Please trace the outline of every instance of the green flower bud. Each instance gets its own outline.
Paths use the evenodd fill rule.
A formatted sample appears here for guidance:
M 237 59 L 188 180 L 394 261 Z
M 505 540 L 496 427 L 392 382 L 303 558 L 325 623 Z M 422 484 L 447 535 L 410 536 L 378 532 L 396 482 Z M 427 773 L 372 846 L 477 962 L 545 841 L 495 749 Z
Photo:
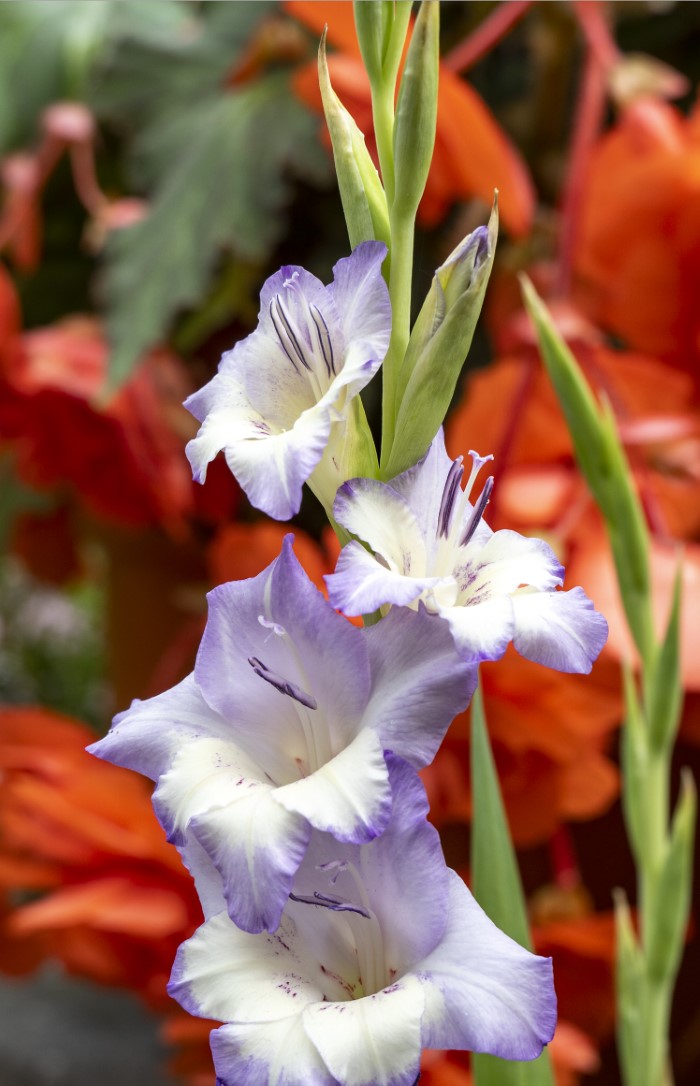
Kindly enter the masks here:
M 394 125 L 393 140 L 395 180 L 395 191 L 391 214 L 406 219 L 413 219 L 424 190 L 431 162 L 435 140 L 437 115 L 439 59 L 439 0 L 423 0 L 414 28 L 401 81 Z
M 326 36 L 325 31 L 320 44 L 318 61 L 320 86 L 325 115 L 331 138 L 340 194 L 352 249 L 365 240 L 381 240 L 390 248 L 390 230 L 386 198 L 379 176 L 365 145 L 364 136 L 349 113 L 333 90 L 330 80 L 326 52 Z M 388 277 L 388 264 L 384 272 Z
M 488 227 L 480 227 L 465 238 L 435 273 L 431 287 L 413 329 L 406 354 L 398 375 L 397 414 L 394 440 L 384 473 L 389 478 L 407 469 L 425 453 L 446 415 L 465 359 L 470 347 L 494 259 L 498 225 L 497 207 L 495 203 Z

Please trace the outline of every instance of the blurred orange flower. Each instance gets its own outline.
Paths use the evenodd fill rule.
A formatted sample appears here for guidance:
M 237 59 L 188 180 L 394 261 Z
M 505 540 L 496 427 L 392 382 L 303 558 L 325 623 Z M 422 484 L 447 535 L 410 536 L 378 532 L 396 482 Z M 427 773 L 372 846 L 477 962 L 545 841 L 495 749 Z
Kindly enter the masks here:
M 150 801 L 150 785 L 142 777 L 94 758 L 83 749 L 95 736 L 81 723 L 40 708 L 1 708 L 0 713 L 0 773 L 4 782 L 0 795 L 0 970 L 11 973 L 25 972 L 46 958 L 58 959 L 71 972 L 106 985 L 129 988 L 168 1018 L 165 1033 L 174 1044 L 185 1046 L 175 1063 L 191 1086 L 212 1086 L 213 1076 L 207 1040 L 212 1023 L 191 1020 L 167 997 L 166 986 L 177 947 L 201 922 L 201 909 L 191 878 L 154 817 Z
M 697 382 L 697 367 L 700 356 L 700 318 L 696 301 L 700 287 L 700 109 L 697 105 L 687 118 L 669 104 L 650 97 L 635 101 L 623 111 L 612 129 L 602 136 L 592 154 L 585 182 L 575 259 L 586 304 L 598 324 L 622 338 L 630 348 L 648 352 L 693 374 Z
M 564 822 L 590 819 L 603 813 L 618 795 L 618 771 L 607 754 L 610 739 L 619 723 L 621 712 L 616 665 L 604 660 L 597 662 L 590 676 L 564 675 L 530 663 L 510 649 L 501 661 L 481 666 L 485 711 L 513 841 L 524 847 L 546 840 Z M 421 773 L 431 803 L 431 818 L 439 828 L 471 819 L 469 711 L 456 717 L 432 765 Z
M 474 89 L 442 64 L 440 71 L 437 130 L 434 156 L 419 214 L 423 226 L 434 226 L 442 219 L 455 201 L 479 197 L 488 207 L 493 202 L 494 187 L 499 189 L 499 207 L 504 225 L 515 236 L 526 235 L 531 225 L 535 203 L 534 189 L 524 161 Z M 334 89 L 366 137 L 369 150 L 377 161 L 372 125 L 370 84 L 362 62 L 354 27 L 352 4 L 347 0 L 326 3 L 315 0 L 285 0 L 285 9 L 319 35 L 328 27 L 328 41 L 339 51 L 329 56 L 329 69 Z M 323 113 L 318 81 L 316 61 L 299 69 L 294 78 L 294 85 L 300 98 L 319 113 Z
M 13 337 L 14 317 L 11 302 L 2 302 L 0 313 L 9 312 L 4 342 L 10 348 L 0 351 L 0 440 L 12 443 L 17 457 L 17 469 L 24 483 L 59 494 L 67 492 L 80 499 L 89 511 L 105 519 L 131 525 L 162 524 L 174 531 L 181 531 L 186 517 L 208 511 L 212 491 L 216 491 L 217 521 L 235 512 L 239 492 L 226 473 L 217 473 L 206 495 L 197 494 L 184 454 L 184 444 L 193 433 L 192 420 L 181 404 L 190 389 L 186 372 L 180 360 L 166 350 L 151 350 L 117 394 L 107 394 L 108 346 L 99 322 L 87 317 L 71 317 L 57 324 Z

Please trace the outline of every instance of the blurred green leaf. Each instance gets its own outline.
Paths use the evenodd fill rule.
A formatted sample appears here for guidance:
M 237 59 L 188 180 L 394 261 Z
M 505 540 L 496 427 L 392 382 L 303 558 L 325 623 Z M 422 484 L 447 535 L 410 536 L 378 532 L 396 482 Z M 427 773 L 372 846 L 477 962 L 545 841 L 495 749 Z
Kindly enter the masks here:
M 215 261 L 222 247 L 230 247 L 237 256 L 246 261 L 263 261 L 284 230 L 281 213 L 291 199 L 288 170 L 309 177 L 316 162 L 316 123 L 291 94 L 285 75 L 274 75 L 230 94 L 219 96 L 189 110 L 187 136 L 146 220 L 115 234 L 109 242 L 104 294 L 108 309 L 107 324 L 112 351 L 110 366 L 113 385 L 124 380 L 141 353 L 159 339 L 177 311 L 196 304 L 206 288 Z
M 267 0 L 259 3 L 187 5 L 187 22 L 127 30 L 122 38 L 113 40 L 94 78 L 94 100 L 99 115 L 132 136 L 131 176 L 150 202 L 150 213 L 143 221 L 112 236 L 107 248 L 103 291 L 111 349 L 110 373 L 113 386 L 124 380 L 141 353 L 165 335 L 175 315 L 200 303 L 223 250 L 242 262 L 263 263 L 285 230 L 284 213 L 292 198 L 293 177 L 321 183 L 331 176 L 327 156 L 318 139 L 318 120 L 293 96 L 287 68 L 274 65 L 261 75 L 238 85 L 234 77 L 259 23 L 278 7 Z
M 51 4 L 9 1 L 0 5 L 0 150 L 32 144 L 36 136 L 39 113 L 52 102 L 66 98 L 84 100 L 88 95 L 88 88 L 93 69 L 112 39 L 122 37 L 128 25 L 132 34 L 148 38 L 167 29 L 171 33 L 182 26 L 189 13 L 189 7 L 173 0 L 161 0 L 156 4 L 144 4 L 136 0 L 96 0 L 88 4 L 75 0 L 52 0 Z
M 475 898 L 496 925 L 527 949 L 532 949 L 525 901 L 516 858 L 509 831 L 487 731 L 481 690 L 478 686 L 471 705 L 471 770 L 473 809 L 472 834 L 472 883 Z M 545 1051 L 539 1059 L 531 1062 L 515 1062 L 484 1055 L 473 1055 L 473 1066 L 476 1086 L 553 1086 L 554 1082 L 549 1054 Z

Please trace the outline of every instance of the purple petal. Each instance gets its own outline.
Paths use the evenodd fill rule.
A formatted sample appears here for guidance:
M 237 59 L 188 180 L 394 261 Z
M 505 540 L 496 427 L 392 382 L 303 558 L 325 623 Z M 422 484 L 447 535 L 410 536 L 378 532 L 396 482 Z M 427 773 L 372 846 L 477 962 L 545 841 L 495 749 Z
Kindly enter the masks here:
M 297 870 L 304 856 L 312 831 L 306 819 L 285 810 L 276 802 L 274 794 L 261 790 L 253 793 L 240 802 L 206 812 L 191 821 L 193 835 L 210 856 L 223 881 L 223 888 L 229 915 L 237 926 L 248 933 L 277 930 Z
M 365 634 L 372 671 L 372 690 L 366 716 L 379 729 L 384 745 L 419 769 L 431 762 L 453 718 L 467 706 L 475 689 L 477 678 L 476 667 L 465 664 L 457 650 L 448 625 L 438 616 L 428 614 L 422 606 L 419 611 L 394 610 L 376 625 L 366 629 Z
M 330 756 L 340 751 L 355 735 L 367 701 L 370 681 L 368 661 L 362 633 L 336 613 L 304 573 L 292 551 L 292 536 L 286 537 L 280 557 L 255 579 L 222 585 L 209 594 L 209 617 L 194 671 L 207 701 L 228 719 L 236 722 L 236 742 L 269 771 L 278 784 L 292 779 L 284 768 L 290 758 L 306 761 L 307 749 L 295 702 L 258 676 L 248 662 L 253 657 L 315 699 L 319 709 L 310 712 L 309 726 L 320 731 L 319 742 L 328 745 Z M 273 750 L 286 758 L 277 775 L 270 758 Z
M 385 244 L 374 241 L 367 241 L 357 246 L 349 256 L 338 261 L 333 270 L 334 280 L 328 289 L 334 300 L 343 325 L 346 341 L 350 345 L 359 340 L 369 358 L 383 360 L 389 345 L 392 317 L 388 290 L 381 273 L 381 268 L 387 252 Z
M 523 536 L 516 532 L 504 529 L 493 534 L 484 546 L 475 541 L 463 553 L 468 557 L 461 575 L 454 571 L 461 583 L 465 581 L 467 598 L 473 596 L 481 589 L 490 596 L 498 594 L 515 592 L 522 584 L 545 590 L 552 589 L 562 583 L 564 570 L 550 546 L 542 540 Z
M 423 459 L 414 466 L 391 480 L 391 485 L 408 503 L 418 518 L 423 532 L 426 538 L 437 539 L 439 526 L 440 512 L 445 486 L 449 478 L 453 462 L 447 454 L 445 447 L 443 430 L 440 428 Z
M 409 503 L 389 485 L 373 479 L 355 478 L 345 483 L 339 488 L 334 505 L 334 515 L 337 521 L 351 533 L 369 545 L 375 555 L 380 555 L 393 570 L 407 576 L 421 576 L 425 574 L 426 555 L 423 535 Z
M 328 588 L 329 599 L 333 606 L 348 615 L 370 614 L 385 604 L 407 606 L 413 602 L 426 590 L 443 584 L 444 578 L 426 577 L 422 578 L 406 576 L 388 568 L 374 557 L 358 542 L 352 541 L 343 548 L 337 562 L 335 573 L 324 577 Z
M 556 1023 L 556 998 L 553 985 L 551 960 L 531 954 L 499 930 L 480 908 L 463 882 L 454 872 L 450 872 L 449 919 L 444 937 L 435 950 L 416 966 L 416 972 L 423 978 L 426 991 L 426 1013 L 424 1017 L 423 1046 L 430 1048 L 462 1049 L 495 1055 L 508 1060 L 534 1060 L 553 1036 Z
M 563 672 L 589 673 L 594 662 L 606 641 L 608 632 L 607 621 L 596 610 L 582 588 L 578 587 L 566 592 L 521 592 L 512 596 L 515 619 L 514 645 L 517 651 L 526 658 Z
M 194 675 L 190 675 L 175 687 L 147 700 L 135 700 L 129 709 L 115 716 L 111 730 L 106 736 L 87 748 L 89 752 L 107 761 L 136 771 L 156 780 L 166 771 L 184 744 L 193 740 L 210 737 L 231 739 L 231 729 L 225 720 L 206 703 L 195 681 Z
M 392 793 L 392 817 L 382 837 L 360 850 L 359 865 L 370 902 L 382 928 L 387 959 L 399 975 L 432 950 L 441 939 L 447 922 L 448 896 L 448 875 L 438 833 L 426 819 L 428 806 L 423 785 L 415 771 L 401 759 L 388 755 Z
M 180 844 L 195 837 L 206 851 L 220 874 L 229 913 L 236 924 L 247 931 L 274 930 L 278 925 L 295 874 L 304 855 L 310 835 L 310 828 L 305 819 L 285 810 L 275 802 L 273 786 L 267 781 L 264 772 L 232 744 L 210 739 L 187 743 L 167 774 L 162 776 L 153 798 L 154 808 L 170 839 Z
M 505 651 L 514 634 L 514 616 L 511 596 L 503 595 L 485 599 L 484 603 L 441 608 L 440 615 L 448 624 L 458 652 L 465 660 L 474 662 L 499 659 Z
M 304 1030 L 301 1018 L 294 1016 L 269 1023 L 234 1023 L 223 1026 L 211 1033 L 211 1045 L 217 1077 L 216 1086 L 259 1086 L 270 1083 L 276 1086 L 339 1086 L 338 1081 L 327 1069 L 316 1048 Z

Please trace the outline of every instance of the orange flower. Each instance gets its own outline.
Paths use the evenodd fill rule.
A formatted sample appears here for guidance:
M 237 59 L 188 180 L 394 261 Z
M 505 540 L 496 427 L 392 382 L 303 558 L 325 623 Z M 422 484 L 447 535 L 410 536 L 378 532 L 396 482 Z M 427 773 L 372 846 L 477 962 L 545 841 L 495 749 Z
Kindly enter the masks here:
M 190 387 L 180 359 L 163 350 L 150 351 L 119 393 L 105 400 L 108 348 L 100 325 L 94 319 L 74 317 L 49 327 L 25 333 L 20 340 L 10 340 L 10 354 L 0 353 L 0 438 L 14 443 L 19 474 L 27 484 L 65 494 L 66 488 L 97 516 L 131 525 L 163 524 L 173 530 L 181 530 L 186 516 L 208 512 L 209 496 L 196 493 L 184 455 L 184 443 L 193 434 L 191 417 L 181 404 Z M 223 494 L 216 478 L 211 489 L 217 490 L 218 520 L 234 511 L 239 491 L 229 481 Z
M 455 201 L 479 197 L 488 207 L 492 204 L 494 188 L 499 188 L 499 204 L 503 223 L 514 236 L 526 234 L 531 224 L 535 202 L 533 186 L 524 162 L 495 120 L 483 101 L 468 84 L 442 64 L 440 71 L 437 130 L 434 156 L 419 214 L 421 222 L 426 226 L 438 224 Z M 328 41 L 339 50 L 329 57 L 329 68 L 334 89 L 367 138 L 368 147 L 376 160 L 372 123 L 370 85 L 361 58 L 355 33 L 351 3 L 347 0 L 324 3 L 313 0 L 286 0 L 285 9 L 319 35 L 328 24 Z M 294 85 L 300 98 L 320 114 L 322 107 L 315 60 L 295 73 Z
M 191 1020 L 167 997 L 166 984 L 177 948 L 201 922 L 201 909 L 191 878 L 154 817 L 150 801 L 150 786 L 142 777 L 94 758 L 83 749 L 95 736 L 81 723 L 40 708 L 0 708 L 0 774 L 4 783 L 0 795 L 0 969 L 11 973 L 28 971 L 45 958 L 59 959 L 69 971 L 106 985 L 130 988 L 156 1010 L 168 1014 L 165 1037 L 181 1050 L 173 1066 L 192 1086 L 214 1086 L 207 1037 L 214 1023 Z
M 587 303 L 597 322 L 623 339 L 631 348 L 647 351 L 696 375 L 700 355 L 700 319 L 696 302 L 700 284 L 700 110 L 697 106 L 687 118 L 669 104 L 647 97 L 630 105 L 595 148 L 586 179 L 576 254 L 576 266 Z
M 0 884 L 18 896 L 27 891 L 45 891 L 5 914 L 4 938 L 42 937 L 44 952 L 61 959 L 68 969 L 107 984 L 132 988 L 155 1007 L 169 1007 L 165 986 L 177 945 L 195 928 L 201 917 L 196 893 L 175 849 L 167 844 L 151 810 L 149 785 L 140 777 L 92 758 L 83 748 L 95 737 L 83 725 L 47 710 L 28 708 L 0 709 L 0 770 L 4 778 L 0 801 Z
M 566 675 L 543 668 L 523 659 L 511 648 L 500 662 L 482 665 L 485 711 L 512 835 L 517 844 L 525 847 L 547 839 L 562 822 L 590 819 L 606 811 L 618 793 L 618 773 L 606 753 L 612 733 L 618 725 L 621 711 L 616 666 L 605 660 L 597 662 L 590 676 Z M 471 799 L 469 749 L 469 712 L 456 717 L 432 765 L 421 772 L 431 804 L 431 818 L 439 828 L 454 822 L 465 822 L 471 818 Z M 465 855 L 448 856 L 456 866 L 464 867 Z

